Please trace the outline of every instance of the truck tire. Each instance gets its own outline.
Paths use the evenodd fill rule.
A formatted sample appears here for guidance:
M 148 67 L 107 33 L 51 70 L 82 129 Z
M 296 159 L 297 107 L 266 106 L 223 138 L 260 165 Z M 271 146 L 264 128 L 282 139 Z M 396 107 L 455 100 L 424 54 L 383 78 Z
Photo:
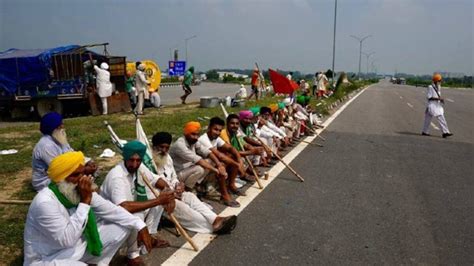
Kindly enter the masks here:
M 39 99 L 37 103 L 37 111 L 39 116 L 41 117 L 46 114 L 50 112 L 56 112 L 60 114 L 64 113 L 63 112 L 63 107 L 62 102 L 56 99 Z

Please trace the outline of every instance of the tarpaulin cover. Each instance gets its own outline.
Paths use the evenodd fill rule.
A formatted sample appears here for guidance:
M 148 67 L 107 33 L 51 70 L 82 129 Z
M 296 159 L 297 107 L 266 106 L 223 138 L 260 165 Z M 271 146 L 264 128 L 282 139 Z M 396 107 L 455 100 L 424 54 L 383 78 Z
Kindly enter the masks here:
M 287 94 L 291 95 L 298 87 L 297 83 L 293 81 L 287 79 L 286 77 L 271 69 L 269 69 L 269 73 L 270 77 L 273 87 L 274 92 L 277 93 Z
M 16 92 L 18 88 L 23 87 L 34 86 L 39 84 L 43 84 L 48 82 L 49 69 L 51 68 L 51 57 L 55 54 L 75 50 L 81 46 L 75 45 L 69 45 L 48 49 L 31 49 L 27 50 L 23 49 L 10 49 L 0 53 L 0 89 L 4 88 L 12 94 Z

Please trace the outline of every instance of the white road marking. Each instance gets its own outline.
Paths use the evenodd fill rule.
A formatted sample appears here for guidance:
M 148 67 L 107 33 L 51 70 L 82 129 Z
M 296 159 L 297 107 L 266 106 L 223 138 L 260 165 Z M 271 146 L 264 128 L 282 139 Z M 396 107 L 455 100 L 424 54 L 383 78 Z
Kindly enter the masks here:
M 407 104 L 410 108 L 414 108 L 414 106 L 412 104 L 408 103 Z
M 404 99 L 402 98 L 404 97 L 400 96 L 399 95 L 400 99 Z
M 209 243 L 217 237 L 212 234 L 204 234 L 198 233 L 193 236 L 193 240 L 200 249 L 196 253 L 188 242 L 183 245 L 165 261 L 162 265 L 188 265 Z M 219 214 L 220 216 L 237 215 L 242 211 L 286 168 L 280 161 L 269 170 L 269 176 L 268 180 L 261 179 L 263 189 L 258 189 L 256 185 L 253 186 L 246 190 L 246 196 L 242 196 L 237 198 L 241 206 L 238 208 L 232 208 L 228 207 Z M 322 124 L 325 128 L 316 130 L 317 134 L 321 134 L 334 120 L 337 117 L 341 114 L 343 110 L 366 90 L 373 85 L 371 85 L 362 90 L 342 106 L 330 117 Z M 288 164 L 300 154 L 309 144 L 301 142 L 282 159 Z M 303 139 L 308 142 L 312 142 L 318 136 L 311 136 Z M 300 182 L 296 177 L 291 176 L 295 178 L 295 182 Z
M 431 121 L 431 126 L 436 130 L 440 130 L 440 128 L 439 128 L 432 122 Z
M 448 101 L 454 103 L 455 101 L 451 99 L 447 98 L 445 99 Z

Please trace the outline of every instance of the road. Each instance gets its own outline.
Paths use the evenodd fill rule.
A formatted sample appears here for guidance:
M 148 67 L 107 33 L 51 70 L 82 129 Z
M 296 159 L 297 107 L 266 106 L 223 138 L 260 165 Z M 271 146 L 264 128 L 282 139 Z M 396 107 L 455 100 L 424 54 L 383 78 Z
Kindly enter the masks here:
M 431 137 L 420 136 L 425 105 L 425 89 L 382 82 L 366 90 L 334 120 L 323 134 L 327 140 L 324 149 L 309 145 L 291 164 L 306 178 L 306 183 L 299 183 L 286 169 L 240 214 L 238 227 L 231 235 L 219 237 L 211 243 L 192 261 L 191 265 L 289 265 L 418 264 L 451 264 L 474 265 L 474 233 L 473 166 L 474 94 L 472 90 L 444 90 L 446 118 L 454 137 L 447 139 L 440 138 L 441 132 L 433 128 Z
M 233 97 L 239 88 L 239 84 L 230 84 L 216 83 L 204 82 L 197 86 L 192 86 L 193 93 L 188 97 L 187 102 L 199 102 L 200 97 L 207 96 L 211 96 L 222 97 L 229 96 Z M 165 105 L 180 104 L 182 99 L 178 98 L 184 94 L 181 86 L 176 86 L 172 87 L 165 87 L 161 88 L 159 93 L 161 98 L 162 104 Z

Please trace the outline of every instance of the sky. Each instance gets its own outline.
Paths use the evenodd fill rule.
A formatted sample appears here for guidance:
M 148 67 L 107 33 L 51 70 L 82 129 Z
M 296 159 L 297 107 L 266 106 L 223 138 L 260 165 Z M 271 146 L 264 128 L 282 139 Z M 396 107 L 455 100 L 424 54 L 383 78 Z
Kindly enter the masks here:
M 109 42 L 108 51 L 114 55 L 125 55 L 129 61 L 152 59 L 164 70 L 167 66 L 167 62 L 171 57 L 170 50 L 178 48 L 180 59 L 185 59 L 185 39 L 197 35 L 187 42 L 188 62 L 200 72 L 215 68 L 232 68 L 251 69 L 257 61 L 261 68 L 268 68 L 298 71 L 312 73 L 332 67 L 335 0 L 134 0 L 80 0 L 0 0 L 0 51 L 12 48 L 46 48 L 72 44 L 82 45 L 96 43 Z M 430 74 L 436 71 L 456 72 L 472 75 L 474 58 L 473 18 L 474 10 L 474 0 L 339 0 L 337 6 L 335 71 L 358 72 L 360 42 L 349 36 L 362 37 L 372 35 L 363 42 L 362 52 L 371 53 L 368 65 L 366 56 L 362 56 L 362 72 L 376 70 L 380 73 L 392 74 L 398 72 L 417 74 Z

